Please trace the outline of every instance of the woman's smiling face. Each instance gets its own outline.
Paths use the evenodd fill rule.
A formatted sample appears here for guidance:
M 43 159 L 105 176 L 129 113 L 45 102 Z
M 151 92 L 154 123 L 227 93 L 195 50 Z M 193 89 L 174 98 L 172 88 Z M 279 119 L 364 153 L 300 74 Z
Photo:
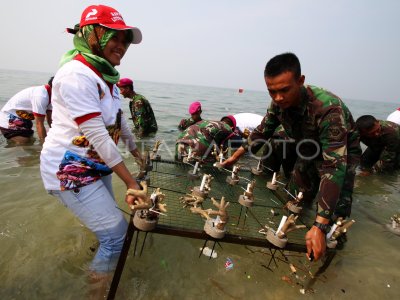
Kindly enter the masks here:
M 104 58 L 113 66 L 121 65 L 120 64 L 121 60 L 125 54 L 130 44 L 130 42 L 127 37 L 128 36 L 126 31 L 120 30 L 122 31 L 117 31 L 117 32 L 107 43 L 103 51 Z

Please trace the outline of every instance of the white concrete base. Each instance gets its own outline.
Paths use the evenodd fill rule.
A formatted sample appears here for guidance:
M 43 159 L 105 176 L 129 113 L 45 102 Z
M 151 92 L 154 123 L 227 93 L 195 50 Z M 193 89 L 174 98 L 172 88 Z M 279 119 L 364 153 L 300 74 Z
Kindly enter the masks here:
M 133 220 L 133 224 L 134 222 L 135 227 L 143 231 L 149 231 L 153 230 L 156 226 L 158 221 L 158 219 L 150 220 L 146 218 L 142 218 L 142 211 L 145 211 L 143 210 L 138 210 L 137 212 L 136 210 Z
M 244 195 L 240 195 L 238 201 L 240 204 L 246 207 L 252 207 L 254 203 L 253 199 L 250 198 Z
M 289 201 L 287 204 L 287 206 L 288 210 L 296 214 L 300 214 L 302 210 L 302 207 L 297 205 L 298 204 L 291 202 L 293 201 Z
M 257 167 L 252 167 L 251 169 L 251 173 L 258 176 L 262 174 L 263 170 L 261 169 L 258 170 Z
M 204 191 L 200 191 L 200 186 L 195 186 L 193 189 L 192 195 L 205 199 L 207 198 L 208 194 L 208 193 Z
M 277 184 L 272 184 L 272 182 L 267 182 L 266 187 L 271 190 L 277 190 L 278 186 Z
M 207 219 L 204 226 L 204 231 L 209 235 L 214 238 L 219 239 L 223 238 L 226 232 L 226 230 L 221 230 L 216 227 L 213 226 L 214 219 Z
M 233 185 L 232 186 L 237 184 L 239 183 L 239 179 L 234 179 L 230 176 L 229 175 L 226 179 L 226 181 L 229 185 Z
M 189 180 L 193 181 L 198 179 L 203 176 L 201 175 L 197 172 L 196 174 L 193 174 L 193 170 L 189 171 L 188 170 L 187 176 Z
M 289 240 L 285 237 L 283 238 L 279 238 L 274 230 L 270 228 L 269 227 L 267 233 L 266 237 L 269 242 L 277 247 L 282 248 L 284 248 L 286 245 L 288 241 Z

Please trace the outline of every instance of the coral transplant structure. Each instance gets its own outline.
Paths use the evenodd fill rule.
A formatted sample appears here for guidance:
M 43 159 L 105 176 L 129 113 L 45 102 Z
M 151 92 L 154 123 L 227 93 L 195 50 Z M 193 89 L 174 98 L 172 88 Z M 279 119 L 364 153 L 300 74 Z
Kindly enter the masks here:
M 149 231 L 154 229 L 157 223 L 160 214 L 164 214 L 168 211 L 166 209 L 166 205 L 164 202 L 165 194 L 161 193 L 160 188 L 155 189 L 151 196 L 147 196 L 148 190 L 147 183 L 144 181 L 140 182 L 143 190 L 128 189 L 127 194 L 137 197 L 137 199 L 133 205 L 130 205 L 130 207 L 134 213 L 134 218 L 133 220 L 135 227 L 143 231 Z
M 199 207 L 192 207 L 191 209 L 192 213 L 199 214 L 206 219 L 204 227 L 204 231 L 213 238 L 220 239 L 224 237 L 226 230 L 225 228 L 229 218 L 228 214 L 226 210 L 230 203 L 225 201 L 225 197 L 221 197 L 220 203 L 213 198 L 211 200 L 213 204 L 218 210 L 207 209 L 205 210 Z M 212 218 L 213 214 L 217 216 L 216 218 Z
M 280 248 L 284 248 L 286 245 L 288 241 L 287 234 L 288 233 L 292 231 L 307 227 L 304 225 L 296 225 L 295 223 L 298 217 L 293 214 L 292 213 L 289 217 L 285 216 L 282 217 L 280 224 L 277 230 L 275 232 L 272 228 L 268 228 L 266 237 L 269 242 L 276 246 Z

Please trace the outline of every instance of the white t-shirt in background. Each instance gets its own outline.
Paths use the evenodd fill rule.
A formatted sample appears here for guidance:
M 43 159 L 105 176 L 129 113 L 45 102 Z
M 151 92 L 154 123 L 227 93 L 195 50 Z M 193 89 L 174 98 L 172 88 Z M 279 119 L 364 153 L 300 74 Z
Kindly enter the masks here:
M 398 109 L 390 114 L 387 118 L 387 120 L 398 124 L 400 125 L 400 108 L 398 108 Z
M 52 106 L 49 97 L 49 95 L 45 87 L 46 86 L 33 86 L 35 87 L 30 87 L 23 90 L 14 95 L 3 107 L 1 110 L 0 119 L 0 127 L 8 128 L 8 115 L 10 114 L 16 116 L 18 116 L 16 112 L 18 110 L 26 111 L 28 113 L 32 113 L 39 116 L 46 116 L 46 110 L 52 110 Z
M 244 129 L 247 128 L 250 132 L 254 130 L 258 125 L 260 125 L 263 118 L 263 116 L 257 114 L 251 113 L 240 113 L 234 115 L 235 118 L 237 123 L 236 126 L 242 131 L 240 132 L 244 132 Z

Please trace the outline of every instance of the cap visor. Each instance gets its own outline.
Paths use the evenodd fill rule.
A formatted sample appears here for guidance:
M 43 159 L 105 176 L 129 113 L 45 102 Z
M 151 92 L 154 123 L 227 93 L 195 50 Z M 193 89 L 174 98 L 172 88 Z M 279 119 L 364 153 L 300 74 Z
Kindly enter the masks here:
M 142 40 L 142 34 L 139 28 L 135 27 L 128 26 L 120 24 L 99 24 L 104 27 L 116 30 L 131 30 L 133 34 L 133 37 L 132 44 L 139 44 Z
M 79 31 L 78 30 L 71 28 L 66 28 L 66 31 L 71 34 L 75 34 Z

